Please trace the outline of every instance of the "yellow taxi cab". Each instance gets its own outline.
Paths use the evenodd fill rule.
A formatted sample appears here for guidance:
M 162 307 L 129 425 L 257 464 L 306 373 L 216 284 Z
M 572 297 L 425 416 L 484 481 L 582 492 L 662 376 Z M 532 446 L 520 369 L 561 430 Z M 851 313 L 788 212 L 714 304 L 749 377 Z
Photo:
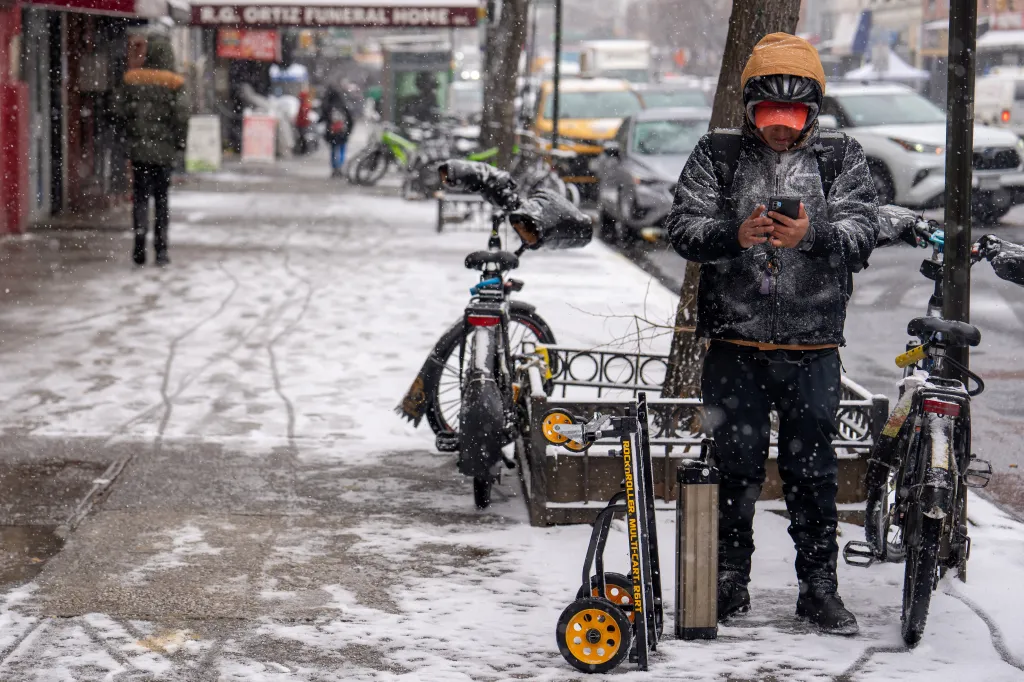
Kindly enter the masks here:
M 643 103 L 628 81 L 602 78 L 567 78 L 561 80 L 559 103 L 559 149 L 574 151 L 577 158 L 558 161 L 558 169 L 564 180 L 579 185 L 584 200 L 596 194 L 595 159 L 599 159 L 605 142 L 614 138 L 623 119 L 641 110 Z M 533 132 L 550 143 L 553 127 L 553 83 L 549 81 L 542 83 L 533 124 Z

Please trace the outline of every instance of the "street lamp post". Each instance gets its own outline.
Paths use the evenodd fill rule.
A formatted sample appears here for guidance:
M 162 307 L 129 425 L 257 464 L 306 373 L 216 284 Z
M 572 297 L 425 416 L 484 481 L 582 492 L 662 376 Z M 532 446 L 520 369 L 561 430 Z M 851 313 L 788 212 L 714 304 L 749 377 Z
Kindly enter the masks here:
M 945 178 L 945 230 L 942 315 L 946 319 L 968 322 L 970 318 L 970 283 L 971 213 L 975 72 L 977 25 L 977 0 L 951 0 L 948 37 L 946 161 Z M 969 366 L 968 348 L 948 349 L 946 353 L 964 367 Z M 968 379 L 962 370 L 948 362 L 946 375 L 964 382 Z M 966 580 L 966 562 L 962 559 L 959 572 L 960 580 Z M 961 518 L 967 519 L 965 507 Z

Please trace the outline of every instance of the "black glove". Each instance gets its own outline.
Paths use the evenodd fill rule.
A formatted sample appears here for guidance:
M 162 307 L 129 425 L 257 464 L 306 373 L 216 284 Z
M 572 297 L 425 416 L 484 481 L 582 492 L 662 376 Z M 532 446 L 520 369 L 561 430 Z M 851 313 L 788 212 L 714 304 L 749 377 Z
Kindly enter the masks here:
M 993 234 L 985 234 L 977 241 L 978 251 L 978 257 L 991 261 L 995 256 L 999 254 L 1002 249 L 1003 241 Z
M 471 193 L 478 193 L 490 203 L 506 211 L 513 210 L 521 204 L 516 191 L 516 184 L 509 174 L 485 163 L 456 160 L 448 160 L 441 165 L 438 170 L 444 184 L 453 189 Z
M 552 249 L 578 248 L 587 245 L 592 237 L 592 227 L 590 219 L 564 197 L 557 193 L 547 189 L 541 189 L 536 192 L 516 210 L 509 214 L 509 220 L 528 248 L 535 249 L 545 246 Z

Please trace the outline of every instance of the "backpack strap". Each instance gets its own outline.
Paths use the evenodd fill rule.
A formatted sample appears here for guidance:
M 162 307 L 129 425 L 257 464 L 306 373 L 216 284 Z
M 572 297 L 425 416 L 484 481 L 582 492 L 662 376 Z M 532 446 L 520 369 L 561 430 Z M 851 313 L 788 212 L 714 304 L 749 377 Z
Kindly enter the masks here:
M 728 129 L 718 128 L 711 132 L 711 158 L 719 187 L 724 194 L 728 195 L 731 188 L 732 181 L 738 162 L 742 145 L 742 131 L 737 128 Z
M 818 164 L 824 196 L 827 202 L 832 187 L 836 179 L 841 172 L 844 163 L 847 143 L 847 135 L 839 131 L 825 131 L 819 133 L 818 143 L 821 148 L 817 155 Z

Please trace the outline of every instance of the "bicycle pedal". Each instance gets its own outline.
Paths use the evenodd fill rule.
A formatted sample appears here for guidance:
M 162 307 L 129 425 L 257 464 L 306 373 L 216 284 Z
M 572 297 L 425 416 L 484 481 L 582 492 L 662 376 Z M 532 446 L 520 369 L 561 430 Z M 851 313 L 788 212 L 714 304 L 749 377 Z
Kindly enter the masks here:
M 448 453 L 460 452 L 460 439 L 457 433 L 447 432 L 449 433 L 442 433 L 437 435 L 435 441 L 435 446 L 438 451 Z
M 864 567 L 870 567 L 877 559 L 873 546 L 869 543 L 861 541 L 848 541 L 843 549 L 843 557 L 845 562 L 851 566 Z
M 990 482 L 993 471 L 990 461 L 980 459 L 973 455 L 964 475 L 964 482 L 967 487 L 972 488 L 985 488 Z

